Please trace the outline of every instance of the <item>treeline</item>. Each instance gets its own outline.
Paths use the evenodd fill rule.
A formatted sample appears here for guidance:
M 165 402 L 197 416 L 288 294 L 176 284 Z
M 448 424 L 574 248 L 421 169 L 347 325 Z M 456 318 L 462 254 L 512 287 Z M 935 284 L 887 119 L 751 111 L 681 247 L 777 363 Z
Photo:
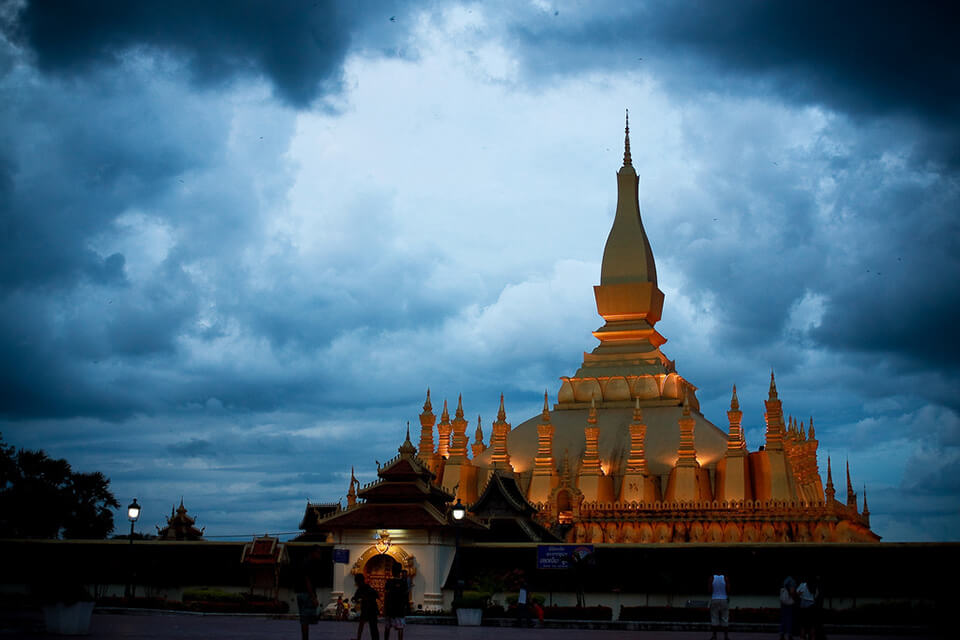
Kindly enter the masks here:
M 101 473 L 76 473 L 65 459 L 53 459 L 41 450 L 18 449 L 5 443 L 0 434 L 0 538 L 46 538 L 103 539 L 115 528 L 112 509 L 120 506 L 109 488 L 110 480 Z

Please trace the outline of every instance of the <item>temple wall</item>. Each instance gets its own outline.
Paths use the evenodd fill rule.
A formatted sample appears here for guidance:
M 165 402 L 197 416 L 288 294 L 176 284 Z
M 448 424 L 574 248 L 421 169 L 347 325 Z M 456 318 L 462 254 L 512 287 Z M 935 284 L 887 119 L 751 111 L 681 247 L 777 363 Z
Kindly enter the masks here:
M 658 544 L 595 545 L 595 564 L 581 576 L 588 605 L 603 604 L 619 609 L 619 605 L 684 606 L 687 600 L 704 600 L 710 573 L 718 567 L 730 577 L 734 607 L 775 606 L 778 587 L 785 574 L 822 576 L 828 607 L 842 608 L 870 602 L 936 602 L 954 591 L 946 585 L 952 574 L 934 568 L 960 565 L 959 543 L 791 544 Z M 135 567 L 138 594 L 179 599 L 186 587 L 209 586 L 237 592 L 245 591 L 249 581 L 239 561 L 243 543 L 191 542 L 62 541 L 2 540 L 0 547 L 6 562 L 0 576 L 0 594 L 26 593 L 30 584 L 45 576 L 75 574 L 98 595 L 122 595 L 131 567 Z M 467 544 L 462 547 L 461 570 L 465 575 L 522 569 L 529 577 L 531 591 L 561 605 L 575 604 L 576 578 L 569 570 L 536 570 L 536 544 Z M 452 595 L 453 544 L 448 540 L 431 543 L 410 539 L 402 546 L 417 559 L 418 573 L 414 580 L 414 602 L 420 602 L 428 585 L 437 585 L 438 607 L 448 609 Z M 332 563 L 332 544 L 316 545 L 325 550 L 328 570 L 323 574 L 318 595 L 322 601 L 334 598 L 336 576 L 346 577 L 357 557 L 352 551 L 350 565 Z M 280 570 L 280 598 L 296 610 L 289 571 Z M 301 558 L 312 543 L 287 543 L 291 558 Z

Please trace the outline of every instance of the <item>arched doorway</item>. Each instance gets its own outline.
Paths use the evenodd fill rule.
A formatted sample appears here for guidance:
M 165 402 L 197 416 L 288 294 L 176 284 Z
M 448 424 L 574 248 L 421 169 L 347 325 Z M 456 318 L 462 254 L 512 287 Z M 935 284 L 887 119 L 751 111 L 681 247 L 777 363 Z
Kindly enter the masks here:
M 379 554 L 370 558 L 365 564 L 363 568 L 363 574 L 367 584 L 374 588 L 378 593 L 380 597 L 379 602 L 379 612 L 382 616 L 383 611 L 385 588 L 385 583 L 392 575 L 394 565 L 399 565 L 401 564 L 389 555 L 385 554 Z
M 558 520 L 560 524 L 570 524 L 573 520 L 572 504 L 570 492 L 564 489 L 559 491 L 557 494 L 557 506 Z

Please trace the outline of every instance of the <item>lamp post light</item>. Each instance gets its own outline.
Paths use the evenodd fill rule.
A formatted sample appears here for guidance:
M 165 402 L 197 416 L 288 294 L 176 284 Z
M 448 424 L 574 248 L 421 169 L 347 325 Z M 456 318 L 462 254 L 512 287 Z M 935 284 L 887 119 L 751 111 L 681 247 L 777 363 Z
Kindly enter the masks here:
M 131 523 L 130 536 L 130 545 L 133 541 L 135 523 L 140 516 L 141 506 L 137 503 L 137 499 L 135 497 L 132 503 L 128 507 L 127 513 Z
M 134 540 L 134 530 L 135 524 L 141 513 L 141 507 L 138 503 L 135 497 L 127 509 L 127 514 L 131 524 L 129 540 L 131 555 L 132 557 L 132 547 Z M 126 592 L 127 598 L 132 599 L 135 594 L 135 572 L 133 559 L 131 556 L 130 563 L 130 580 Z
M 462 598 L 463 592 L 463 584 L 461 579 L 459 550 L 460 542 L 460 523 L 466 515 L 466 510 L 459 497 L 452 509 L 452 515 L 454 520 L 455 540 L 454 575 L 454 598 L 458 600 Z

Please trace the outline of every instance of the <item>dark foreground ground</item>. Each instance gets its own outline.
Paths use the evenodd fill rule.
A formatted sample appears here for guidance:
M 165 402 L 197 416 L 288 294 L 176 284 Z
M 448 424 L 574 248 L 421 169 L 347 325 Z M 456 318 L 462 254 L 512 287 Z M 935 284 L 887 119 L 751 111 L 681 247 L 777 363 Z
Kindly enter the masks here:
M 291 619 L 274 619 L 252 616 L 157 614 L 94 613 L 89 640 L 123 639 L 128 640 L 209 640 L 300 639 L 299 622 Z M 709 631 L 671 631 L 663 630 L 643 631 L 618 629 L 598 630 L 574 628 L 535 628 L 467 627 L 416 624 L 407 626 L 404 636 L 405 640 L 456 639 L 469 640 L 485 638 L 500 640 L 627 640 L 655 640 L 661 638 L 672 640 L 709 640 Z M 5 617 L 0 626 L 0 638 L 28 638 L 32 640 L 62 638 L 44 633 L 40 615 L 22 614 Z M 310 638 L 314 640 L 346 640 L 356 637 L 357 624 L 353 622 L 323 621 L 311 627 Z M 853 633 L 832 636 L 848 640 L 866 640 L 872 638 L 935 638 L 939 636 L 914 633 L 857 633 L 852 629 Z M 738 630 L 730 633 L 731 640 L 745 639 L 758 640 L 766 638 L 777 639 L 777 633 Z M 370 638 L 365 628 L 363 639 Z M 393 632 L 391 638 L 398 638 Z

